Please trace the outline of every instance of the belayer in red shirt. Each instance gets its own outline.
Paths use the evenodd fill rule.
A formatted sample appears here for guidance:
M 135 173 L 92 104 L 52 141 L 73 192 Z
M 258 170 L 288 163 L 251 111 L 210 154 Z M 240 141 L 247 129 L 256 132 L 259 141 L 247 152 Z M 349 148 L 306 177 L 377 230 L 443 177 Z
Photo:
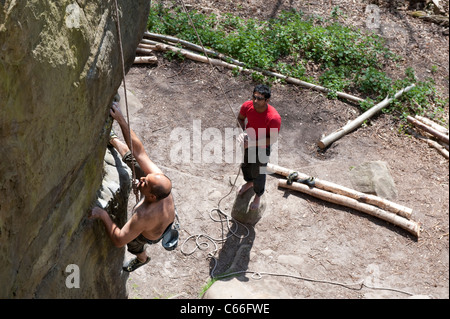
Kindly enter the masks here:
M 240 189 L 238 195 L 242 195 L 252 187 L 255 192 L 255 197 L 253 201 L 250 205 L 250 210 L 255 210 L 259 208 L 260 204 L 260 200 L 265 191 L 266 175 L 264 168 L 268 163 L 272 145 L 277 141 L 279 132 L 281 125 L 281 117 L 274 107 L 269 104 L 271 93 L 270 88 L 265 85 L 257 85 L 253 91 L 252 99 L 244 103 L 241 107 L 238 117 L 238 121 L 244 132 L 243 140 L 245 152 L 244 155 L 244 161 L 241 166 L 242 171 L 246 182 Z

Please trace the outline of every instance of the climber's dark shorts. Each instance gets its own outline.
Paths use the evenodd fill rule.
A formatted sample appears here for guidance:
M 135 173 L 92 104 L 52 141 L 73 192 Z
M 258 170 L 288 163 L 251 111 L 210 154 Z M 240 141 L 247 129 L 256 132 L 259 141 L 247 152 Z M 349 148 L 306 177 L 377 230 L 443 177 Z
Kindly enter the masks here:
M 144 177 L 148 174 L 145 174 L 138 163 L 134 159 L 134 164 L 136 179 L 141 179 L 139 178 Z M 131 151 L 129 151 L 123 156 L 122 161 L 130 167 L 131 170 L 132 168 L 132 160 Z
M 143 252 L 146 244 L 152 245 L 158 243 L 163 239 L 162 246 L 167 250 L 172 250 L 176 248 L 178 241 L 178 231 L 172 227 L 174 223 L 171 223 L 166 229 L 160 238 L 156 240 L 150 240 L 146 238 L 141 234 L 134 240 L 127 244 L 127 250 L 131 253 L 136 255 Z

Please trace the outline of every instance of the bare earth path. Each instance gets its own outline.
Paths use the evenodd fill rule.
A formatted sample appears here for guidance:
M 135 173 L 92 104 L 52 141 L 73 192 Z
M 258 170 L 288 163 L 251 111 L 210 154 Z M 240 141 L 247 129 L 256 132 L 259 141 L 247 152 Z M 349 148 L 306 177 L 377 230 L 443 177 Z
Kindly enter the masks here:
M 417 239 L 399 228 L 364 214 L 277 187 L 277 177 L 268 175 L 265 199 L 267 207 L 263 217 L 243 240 L 233 237 L 218 246 L 216 276 L 228 269 L 275 273 L 350 284 L 364 281 L 367 285 L 390 288 L 433 298 L 449 298 L 449 167 L 446 159 L 420 141 L 398 133 L 398 124 L 388 115 L 380 115 L 361 128 L 336 142 L 323 153 L 316 146 L 322 134 L 328 134 L 357 116 L 360 112 L 356 105 L 328 99 L 319 93 L 288 85 L 274 84 L 272 103 L 282 116 L 282 129 L 277 152 L 278 164 L 326 180 L 352 188 L 350 177 L 353 168 L 367 161 L 385 161 L 388 165 L 398 191 L 396 202 L 413 209 L 413 219 L 423 225 L 422 237 Z M 211 219 L 210 212 L 217 207 L 219 200 L 231 191 L 230 184 L 238 172 L 239 164 L 226 162 L 225 131 L 235 127 L 235 122 L 216 81 L 220 81 L 235 111 L 250 97 L 254 84 L 250 79 L 232 76 L 229 71 L 211 68 L 189 61 L 169 61 L 158 53 L 158 67 L 133 67 L 127 75 L 127 88 L 140 100 L 144 107 L 131 113 L 131 126 L 143 140 L 151 157 L 173 180 L 175 197 L 182 225 L 180 244 L 191 235 L 206 234 L 217 239 L 228 233 L 227 228 Z M 146 248 L 153 261 L 128 276 L 129 298 L 197 298 L 210 279 L 210 273 L 216 265 L 207 255 L 215 249 L 211 242 L 209 247 L 185 256 L 179 247 L 173 252 L 167 252 L 159 245 Z M 433 63 L 443 65 L 434 76 L 448 97 L 448 37 L 442 35 L 440 27 L 414 20 L 404 14 L 382 7 L 384 25 L 396 24 L 408 32 L 409 41 L 401 37 L 389 41 L 393 49 L 405 50 L 402 41 L 406 41 L 410 48 L 406 64 L 414 64 L 419 77 L 431 75 L 427 71 Z M 279 298 L 409 298 L 409 294 L 391 290 L 358 289 L 285 277 L 266 276 L 259 281 L 268 281 L 279 291 Z M 211 8 L 264 17 L 293 2 L 279 0 L 279 6 L 263 5 L 263 1 L 245 1 L 239 9 L 232 9 L 228 1 L 190 1 L 195 5 Z M 351 1 L 342 1 L 341 7 L 351 23 L 363 26 L 364 9 L 367 3 L 352 5 Z M 220 132 L 223 139 L 219 148 L 224 160 L 220 163 L 206 163 L 213 132 Z M 180 146 L 181 136 L 182 131 L 190 144 L 187 164 L 173 159 L 170 152 Z M 199 129 L 203 135 L 202 162 L 192 148 L 195 127 Z M 224 212 L 230 214 L 235 195 L 235 190 L 220 203 Z M 323 1 L 323 5 L 309 6 L 304 9 L 328 12 L 329 1 Z M 244 283 L 255 281 L 248 273 L 237 278 Z M 194 249 L 193 242 L 189 241 L 184 247 L 186 251 Z M 240 228 L 238 232 L 243 235 L 246 229 Z M 130 207 L 135 203 L 131 196 Z

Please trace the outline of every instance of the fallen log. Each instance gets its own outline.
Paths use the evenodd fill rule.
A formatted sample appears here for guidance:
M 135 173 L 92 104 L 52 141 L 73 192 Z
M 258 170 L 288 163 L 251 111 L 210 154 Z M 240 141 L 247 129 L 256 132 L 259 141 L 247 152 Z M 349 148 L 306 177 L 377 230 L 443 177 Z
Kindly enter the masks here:
M 418 238 L 420 237 L 420 225 L 416 222 L 409 220 L 397 215 L 368 204 L 362 203 L 354 199 L 341 195 L 329 192 L 316 188 L 310 188 L 306 185 L 295 182 L 291 185 L 287 185 L 287 180 L 279 179 L 279 186 L 301 192 L 306 194 L 332 203 L 351 208 L 378 218 L 397 226 L 398 226 L 414 235 Z
M 318 145 L 322 150 L 334 142 L 352 131 L 361 125 L 365 121 L 380 111 L 385 107 L 390 104 L 393 100 L 399 97 L 404 93 L 410 90 L 415 87 L 414 83 L 413 85 L 407 87 L 396 93 L 394 97 L 385 99 L 381 102 L 374 106 L 354 120 L 350 122 L 342 128 L 321 139 L 318 143 Z
M 434 23 L 444 27 L 448 27 L 449 25 L 449 17 L 444 15 L 430 15 L 428 14 L 424 11 L 414 11 L 410 12 L 406 12 L 410 15 L 416 18 L 417 18 L 421 19 L 425 21 Z
M 250 71 L 243 68 L 223 61 L 218 59 L 212 59 L 195 53 L 187 50 L 183 49 L 170 45 L 153 41 L 150 41 L 154 43 L 150 45 L 151 49 L 155 51 L 171 51 L 175 53 L 180 54 L 185 57 L 192 60 L 199 62 L 206 63 L 211 63 L 212 65 L 224 67 L 232 70 L 237 69 L 241 72 L 244 71 Z
M 288 83 L 297 85 L 310 89 L 318 91 L 325 93 L 330 93 L 331 91 L 330 89 L 317 85 L 313 84 L 294 78 L 270 71 L 260 70 L 260 72 L 267 76 L 270 76 L 285 80 Z M 335 93 L 338 97 L 350 100 L 358 103 L 364 101 L 364 99 L 350 95 L 346 93 L 340 92 L 339 91 Z
M 274 72 L 269 71 L 256 68 L 253 70 L 244 68 L 245 64 L 229 57 L 211 50 L 205 48 L 206 54 L 219 58 L 221 60 L 210 59 L 213 65 L 219 65 L 217 61 L 223 61 L 225 67 L 231 69 L 237 69 L 241 72 L 249 73 L 258 72 L 266 76 L 274 77 L 285 81 L 288 83 L 300 86 L 325 93 L 329 93 L 333 90 L 327 88 L 290 77 Z M 147 40 L 142 42 L 148 45 L 166 45 L 159 48 L 162 50 L 170 50 L 176 52 L 176 50 L 184 56 L 198 62 L 202 62 L 207 63 L 209 58 L 192 53 L 186 54 L 187 51 L 167 44 L 152 40 Z M 153 34 L 149 33 L 145 33 L 146 36 L 153 39 L 156 39 L 179 43 L 186 46 L 192 50 L 203 53 L 203 48 L 199 46 L 177 38 Z M 364 99 L 339 91 L 335 93 L 339 97 L 358 103 L 364 101 Z M 230 61 L 230 63 L 224 61 Z
M 208 49 L 190 42 L 180 39 L 175 37 L 152 33 L 148 31 L 144 33 L 144 37 L 155 40 L 160 41 L 171 42 L 175 44 L 180 44 L 184 47 L 188 49 L 193 50 L 197 52 L 205 53 L 209 56 L 215 57 L 220 59 L 226 62 L 230 62 L 238 66 L 244 67 L 246 65 L 239 61 L 232 58 L 226 56 L 213 50 Z M 148 43 L 145 38 L 141 42 L 145 44 Z
M 147 44 L 142 42 L 142 39 L 141 41 L 138 45 L 138 48 L 141 48 L 151 50 L 151 45 Z
M 334 183 L 315 178 L 315 187 L 324 190 L 354 199 L 359 202 L 373 205 L 403 217 L 410 219 L 412 214 L 412 209 L 395 203 L 386 199 L 373 195 L 360 192 Z M 294 172 L 298 172 L 298 179 L 306 179 L 311 176 L 295 171 L 270 163 L 267 163 L 267 171 L 273 173 L 284 176 L 288 176 Z
M 445 157 L 448 159 L 449 159 L 449 153 L 448 149 L 446 149 L 447 144 L 445 144 L 445 146 L 435 141 L 416 132 L 410 129 L 408 129 L 408 133 L 412 135 L 416 138 L 421 140 L 425 142 L 431 147 L 435 148 L 438 151 Z
M 435 122 L 428 118 L 417 115 L 414 117 L 419 121 L 442 133 L 446 135 L 449 135 L 449 130 L 441 125 Z
M 438 141 L 439 145 L 446 149 L 448 152 L 449 150 L 449 144 L 445 144 L 444 142 L 440 141 Z
M 408 116 L 406 120 L 415 126 L 428 133 L 429 133 L 438 139 L 447 144 L 449 144 L 449 136 L 444 134 L 433 128 L 425 124 L 410 116 Z
M 157 58 L 153 56 L 154 57 L 150 56 L 151 57 L 145 56 L 147 57 L 135 57 L 134 63 L 137 64 L 157 64 Z
M 147 55 L 153 55 L 153 51 L 150 49 L 148 49 L 139 47 L 137 48 L 136 49 L 136 54 Z

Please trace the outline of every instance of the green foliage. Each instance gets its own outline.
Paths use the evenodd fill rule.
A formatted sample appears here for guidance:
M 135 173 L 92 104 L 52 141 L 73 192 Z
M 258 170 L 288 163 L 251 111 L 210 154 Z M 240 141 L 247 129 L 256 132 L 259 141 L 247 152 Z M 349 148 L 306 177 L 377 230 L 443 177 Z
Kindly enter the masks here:
M 266 21 L 254 19 L 245 19 L 228 14 L 219 17 L 213 14 L 207 15 L 192 11 L 190 15 L 203 45 L 245 63 L 247 68 L 257 68 L 271 70 L 306 81 L 311 81 L 306 73 L 305 65 L 310 61 L 319 66 L 320 74 L 314 75 L 315 81 L 332 90 L 328 97 L 337 98 L 336 91 L 356 91 L 367 96 L 367 101 L 360 104 L 361 108 L 365 110 L 386 97 L 415 82 L 417 86 L 398 101 L 393 102 L 385 111 L 399 114 L 403 118 L 410 114 L 420 114 L 438 116 L 448 102 L 440 99 L 432 81 L 418 82 L 412 69 L 407 69 L 404 80 L 393 80 L 382 71 L 382 66 L 399 58 L 388 50 L 383 39 L 375 34 L 367 34 L 359 30 L 338 24 L 337 20 L 341 14 L 339 7 L 334 7 L 330 20 L 317 16 L 308 18 L 300 11 L 282 11 L 277 18 Z M 179 7 L 169 9 L 160 4 L 153 6 L 148 22 L 148 29 L 152 32 L 174 36 L 199 44 L 197 36 L 187 14 Z M 272 81 L 257 73 L 252 73 L 253 80 L 259 82 L 268 82 Z
M 356 84 L 359 89 L 363 92 L 369 95 L 379 95 L 385 97 L 389 92 L 391 88 L 392 84 L 392 80 L 383 72 L 373 67 L 369 67 L 362 70 L 359 76 L 356 80 Z

